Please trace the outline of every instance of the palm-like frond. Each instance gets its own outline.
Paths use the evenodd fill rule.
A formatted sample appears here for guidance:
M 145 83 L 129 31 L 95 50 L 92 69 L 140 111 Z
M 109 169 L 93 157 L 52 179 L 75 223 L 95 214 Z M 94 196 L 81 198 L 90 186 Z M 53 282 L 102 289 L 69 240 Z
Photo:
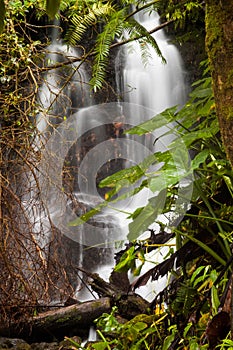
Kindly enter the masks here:
M 95 43 L 94 52 L 95 57 L 92 72 L 92 78 L 90 83 L 94 91 L 100 89 L 104 83 L 109 55 L 110 47 L 116 37 L 122 36 L 124 32 L 127 34 L 130 40 L 138 40 L 141 48 L 141 55 L 143 63 L 147 64 L 151 54 L 150 47 L 152 47 L 161 58 L 163 62 L 166 62 L 155 39 L 146 28 L 129 15 L 129 6 L 126 0 L 124 0 L 124 6 L 119 9 L 117 5 L 113 5 L 110 1 L 106 3 L 99 2 L 95 3 L 88 7 L 85 4 L 85 12 L 82 11 L 73 15 L 71 19 L 71 24 L 69 30 L 67 31 L 66 38 L 69 44 L 76 45 L 83 37 L 89 28 L 95 27 L 99 23 L 101 23 L 103 29 L 97 36 Z
M 127 31 L 131 39 L 136 40 L 139 38 L 139 41 L 141 50 L 142 60 L 144 64 L 148 63 L 148 59 L 151 57 L 150 54 L 149 45 L 154 49 L 163 62 L 166 62 L 162 54 L 156 41 L 152 35 L 148 32 L 146 28 L 139 23 L 135 19 L 131 19 L 125 22 L 125 10 L 121 10 L 113 14 L 111 18 L 105 26 L 102 32 L 98 36 L 96 41 L 95 52 L 95 57 L 91 80 L 90 83 L 94 90 L 95 91 L 101 88 L 104 82 L 108 60 L 110 47 L 115 37 L 122 35 L 123 31 Z
M 90 83 L 94 90 L 95 91 L 101 88 L 104 82 L 108 60 L 109 55 L 110 47 L 115 37 L 121 35 L 124 27 L 124 23 L 125 9 L 114 13 L 111 18 L 105 26 L 103 30 L 97 37 L 95 48 L 95 56 L 93 68 L 92 73 L 92 78 Z
M 98 2 L 96 5 L 94 5 L 88 9 L 88 13 L 83 16 L 81 15 L 76 14 L 72 17 L 71 22 L 70 28 L 68 30 L 66 36 L 66 40 L 72 45 L 74 45 L 81 40 L 83 36 L 89 28 L 93 26 L 102 19 L 107 18 L 113 14 L 114 12 L 115 14 L 115 7 L 108 3 L 107 4 L 103 4 Z
M 150 57 L 150 53 L 148 44 L 156 51 L 157 55 L 161 58 L 164 63 L 166 63 L 166 61 L 162 54 L 162 53 L 155 39 L 148 31 L 143 25 L 138 22 L 133 18 L 129 18 L 131 19 L 127 21 L 124 24 L 124 28 L 128 33 L 131 39 L 135 39 L 136 40 L 138 38 L 140 45 L 143 60 L 144 60 L 145 64 L 148 57 L 149 58 Z

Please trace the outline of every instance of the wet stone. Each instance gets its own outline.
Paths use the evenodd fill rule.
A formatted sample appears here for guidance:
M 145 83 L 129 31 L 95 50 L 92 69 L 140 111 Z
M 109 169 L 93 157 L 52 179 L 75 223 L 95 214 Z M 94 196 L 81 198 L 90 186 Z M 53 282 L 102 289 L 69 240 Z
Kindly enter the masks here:
M 25 350 L 30 350 L 31 348 L 31 346 L 23 340 L 22 339 L 12 338 L 12 339 L 10 338 L 0 337 L 0 350 L 7 349 Z

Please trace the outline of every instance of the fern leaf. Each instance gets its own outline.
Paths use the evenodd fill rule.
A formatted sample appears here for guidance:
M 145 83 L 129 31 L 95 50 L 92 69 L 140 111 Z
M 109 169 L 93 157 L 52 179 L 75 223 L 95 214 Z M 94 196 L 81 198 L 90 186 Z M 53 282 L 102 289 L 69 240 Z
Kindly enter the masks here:
M 111 18 L 105 26 L 102 32 L 98 36 L 96 41 L 95 52 L 95 56 L 92 74 L 92 78 L 90 83 L 94 91 L 96 91 L 101 88 L 104 82 L 105 77 L 106 73 L 106 69 L 108 62 L 109 53 L 110 47 L 116 35 L 121 34 L 123 29 L 124 24 L 123 22 L 124 18 L 125 10 L 123 10 L 114 13 Z
M 145 60 L 146 56 L 146 50 L 149 58 L 150 54 L 148 48 L 148 44 L 153 48 L 159 57 L 161 57 L 163 63 L 166 63 L 166 61 L 162 54 L 162 53 L 155 39 L 142 24 L 138 23 L 135 19 L 131 18 L 131 19 L 124 23 L 124 27 L 127 31 L 131 39 L 135 39 L 139 38 L 140 45 L 142 52 L 143 57 Z
M 115 8 L 108 3 L 106 4 L 95 4 L 90 8 L 89 9 L 88 13 L 84 15 L 80 15 L 76 14 L 72 17 L 71 22 L 70 28 L 68 30 L 66 36 L 66 40 L 72 45 L 76 45 L 76 43 L 80 41 L 88 29 L 93 26 L 97 24 L 101 19 L 106 18 L 115 12 Z

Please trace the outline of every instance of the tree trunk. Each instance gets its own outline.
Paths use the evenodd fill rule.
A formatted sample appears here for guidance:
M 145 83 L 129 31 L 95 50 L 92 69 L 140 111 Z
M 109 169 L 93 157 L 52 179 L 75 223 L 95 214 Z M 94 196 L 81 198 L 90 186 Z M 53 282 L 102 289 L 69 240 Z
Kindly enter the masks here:
M 213 81 L 213 87 L 216 106 L 216 110 L 219 122 L 222 139 L 228 157 L 233 168 L 233 0 L 206 0 L 206 49 L 209 57 Z
M 59 331 L 70 328 L 74 327 L 89 327 L 95 319 L 101 316 L 103 312 L 108 313 L 111 311 L 111 299 L 106 297 L 107 298 L 102 298 L 85 302 L 80 304 L 77 304 L 42 313 L 37 316 L 33 318 L 31 325 L 32 331 L 44 333 L 49 332 Z
M 44 341 L 51 341 L 54 339 L 62 340 L 64 336 L 77 335 L 81 335 L 86 332 L 88 333 L 88 328 L 92 325 L 94 320 L 99 317 L 104 313 L 109 313 L 111 310 L 111 298 L 107 297 L 68 306 L 41 313 L 37 316 L 33 317 L 28 323 L 26 322 L 20 325 L 16 321 L 9 324 L 0 324 L 0 336 L 9 337 L 21 337 L 32 342 Z
M 221 135 L 227 156 L 233 169 L 233 0 L 206 0 L 206 49 L 210 62 L 213 83 L 213 87 L 217 114 L 219 122 Z M 231 285 L 231 337 L 233 340 L 233 290 Z

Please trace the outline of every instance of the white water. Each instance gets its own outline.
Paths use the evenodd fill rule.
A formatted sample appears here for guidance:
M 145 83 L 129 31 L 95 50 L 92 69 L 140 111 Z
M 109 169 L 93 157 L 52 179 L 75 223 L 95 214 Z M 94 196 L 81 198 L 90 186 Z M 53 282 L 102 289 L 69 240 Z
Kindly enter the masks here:
M 99 266 L 90 266 L 90 270 L 99 271 L 103 278 L 107 276 L 113 265 L 113 249 L 118 241 L 126 240 L 128 225 L 127 215 L 114 209 L 132 212 L 138 207 L 145 206 L 151 194 L 147 191 L 141 192 L 132 198 L 115 205 L 115 209 L 107 208 L 95 218 L 100 223 L 100 227 L 87 224 L 80 226 L 69 227 L 69 223 L 78 217 L 73 207 L 73 202 L 68 199 L 63 191 L 63 180 L 62 176 L 64 161 L 71 147 L 86 133 L 97 127 L 110 124 L 123 119 L 127 124 L 135 125 L 152 117 L 163 110 L 174 105 L 183 105 L 186 96 L 182 63 L 178 50 L 169 43 L 162 30 L 154 35 L 160 48 L 168 64 L 163 64 L 154 50 L 150 48 L 150 57 L 146 66 L 142 63 L 140 47 L 136 42 L 132 43 L 120 53 L 117 59 L 117 80 L 121 82 L 118 88 L 124 102 L 110 103 L 103 105 L 90 106 L 90 101 L 85 70 L 80 69 L 76 71 L 78 64 L 73 64 L 71 68 L 74 73 L 69 84 L 65 84 L 68 76 L 61 77 L 60 71 L 52 70 L 45 77 L 45 81 L 40 90 L 39 101 L 44 110 L 38 114 L 37 128 L 42 138 L 35 140 L 35 147 L 41 148 L 41 140 L 46 144 L 40 167 L 42 175 L 40 179 L 41 189 L 47 212 L 37 230 L 42 227 L 49 241 L 49 219 L 65 235 L 77 242 L 86 246 L 97 245 L 110 248 L 112 253 L 102 259 Z M 144 144 L 136 137 L 123 139 L 118 137 L 102 141 L 87 153 L 82 161 L 77 175 L 80 192 L 72 194 L 74 201 L 80 202 L 89 207 L 104 201 L 97 192 L 95 178 L 98 169 L 110 159 L 121 158 L 127 159 L 129 164 L 137 164 L 154 151 L 153 142 L 157 134 L 151 139 L 144 138 Z M 73 49 L 69 49 L 59 42 L 47 48 L 53 52 L 48 56 L 49 60 L 55 62 L 77 56 L 79 53 Z M 149 19 L 142 17 L 142 23 L 148 30 L 159 25 L 159 19 L 156 15 Z M 166 149 L 171 139 L 165 136 L 159 140 L 159 149 Z M 151 286 L 149 291 L 143 293 L 150 299 L 164 286 L 160 284 L 159 288 L 151 294 Z M 157 255 L 148 257 L 155 262 L 162 257 Z M 51 126 L 57 128 L 50 138 Z M 83 252 L 79 257 L 80 265 L 84 257 Z M 159 136 L 168 130 L 160 129 Z M 108 223 L 104 228 L 101 223 L 105 221 Z M 124 56 L 124 65 L 120 60 Z M 154 225 L 154 229 L 158 229 L 158 225 Z M 79 109 L 80 105 L 86 108 Z M 82 295 L 83 300 L 87 297 Z
M 116 62 L 116 70 L 118 74 L 117 80 L 118 82 L 118 90 L 122 99 L 134 105 L 144 106 L 152 111 L 153 116 L 172 106 L 180 107 L 185 103 L 187 95 L 187 88 L 185 84 L 185 72 L 183 68 L 181 57 L 178 50 L 175 46 L 170 44 L 163 30 L 160 30 L 152 34 L 156 41 L 162 54 L 166 61 L 165 65 L 153 48 L 149 47 L 146 64 L 142 61 L 140 44 L 136 42 L 131 43 L 125 48 L 119 52 Z M 160 280 L 140 288 L 137 292 L 150 301 L 164 288 L 167 282 L 167 276 Z M 170 126 L 163 127 L 156 131 L 159 138 L 159 146 L 149 148 L 153 151 L 158 151 L 167 150 L 173 138 L 171 135 L 167 136 L 166 133 L 172 127 L 172 123 Z M 145 272 L 156 265 L 156 263 L 161 262 L 168 252 L 169 248 L 156 249 L 156 253 L 152 252 L 145 257 L 149 261 L 144 265 L 141 273 Z M 149 31 L 159 26 L 159 17 L 156 13 L 150 16 L 141 13 L 135 18 Z M 139 107 L 134 113 L 134 118 L 138 123 L 142 122 L 142 111 Z M 168 220 L 165 216 L 161 216 L 156 219 L 168 225 Z M 158 232 L 159 228 L 158 224 L 154 223 L 149 227 Z M 147 192 L 143 192 L 139 194 L 148 198 L 153 195 Z M 124 61 L 123 69 L 120 70 L 122 57 Z M 135 152 L 131 148 L 130 152 L 131 156 Z M 146 234 L 139 238 L 150 236 Z M 175 243 L 173 240 L 170 245 L 174 244 L 175 249 Z
M 149 46 L 148 58 L 145 65 L 142 61 L 140 44 L 136 42 L 129 44 L 127 49 L 126 60 L 123 71 L 123 93 L 122 93 L 124 101 L 132 103 L 136 103 L 152 109 L 156 114 L 170 107 L 177 105 L 182 105 L 185 101 L 187 95 L 186 86 L 184 82 L 184 72 L 181 58 L 177 48 L 169 43 L 168 39 L 165 35 L 163 30 L 160 30 L 152 35 L 155 39 L 163 56 L 167 62 L 166 64 L 162 63 L 162 59 L 157 54 L 153 48 Z M 159 17 L 156 13 L 148 18 L 148 15 L 141 15 L 137 18 L 148 31 L 159 26 Z
M 86 72 L 84 65 L 79 62 L 74 62 L 64 69 L 51 69 L 44 77 L 44 81 L 39 90 L 38 100 L 39 106 L 43 106 L 37 117 L 37 129 L 40 135 L 45 139 L 52 132 L 52 128 L 60 123 L 80 107 L 89 105 L 91 101 L 88 83 L 89 78 Z M 54 40 L 51 45 L 47 49 L 46 61 L 48 66 L 51 66 L 77 58 L 81 55 L 80 51 L 64 44 L 59 40 Z

